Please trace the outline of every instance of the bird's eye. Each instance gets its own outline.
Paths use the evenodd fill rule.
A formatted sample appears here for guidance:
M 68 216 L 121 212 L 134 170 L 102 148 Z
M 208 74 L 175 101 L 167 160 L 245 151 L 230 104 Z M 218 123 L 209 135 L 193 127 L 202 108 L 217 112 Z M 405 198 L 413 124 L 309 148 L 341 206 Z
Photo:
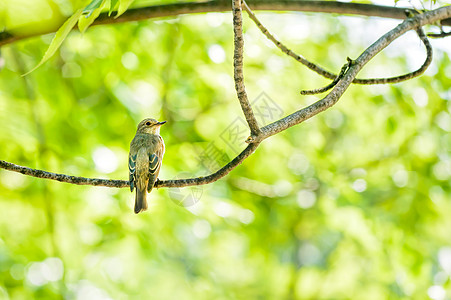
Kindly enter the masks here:
M 146 121 L 146 125 L 150 126 L 148 125 L 152 124 L 148 121 L 147 123 Z

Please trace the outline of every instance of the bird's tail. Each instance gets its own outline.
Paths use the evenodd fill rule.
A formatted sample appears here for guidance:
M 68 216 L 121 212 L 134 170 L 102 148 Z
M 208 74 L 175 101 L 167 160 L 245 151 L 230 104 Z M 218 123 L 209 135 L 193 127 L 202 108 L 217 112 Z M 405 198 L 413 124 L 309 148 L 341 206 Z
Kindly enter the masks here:
M 136 191 L 136 196 L 135 201 L 134 212 L 137 214 L 142 211 L 147 210 L 146 192 L 146 189 L 141 189 L 137 188 Z

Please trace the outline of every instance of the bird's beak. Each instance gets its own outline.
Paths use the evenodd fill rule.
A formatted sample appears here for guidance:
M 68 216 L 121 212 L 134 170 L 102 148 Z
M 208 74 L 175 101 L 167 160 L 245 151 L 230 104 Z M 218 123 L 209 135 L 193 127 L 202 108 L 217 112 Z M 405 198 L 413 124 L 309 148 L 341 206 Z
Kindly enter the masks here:
M 158 122 L 157 125 L 161 125 L 160 126 L 166 123 L 168 121 L 160 121 L 162 122 Z

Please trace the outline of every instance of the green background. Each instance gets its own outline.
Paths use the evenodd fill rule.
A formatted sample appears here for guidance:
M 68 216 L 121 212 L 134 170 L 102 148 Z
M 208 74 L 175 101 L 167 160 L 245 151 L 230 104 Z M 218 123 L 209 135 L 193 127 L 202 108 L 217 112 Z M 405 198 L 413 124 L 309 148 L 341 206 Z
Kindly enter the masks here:
M 264 141 L 255 153 L 226 177 L 207 186 L 152 190 L 148 211 L 136 216 L 132 210 L 134 195 L 125 189 L 71 185 L 0 170 L 0 299 L 286 299 L 444 299 L 451 297 L 451 201 L 451 134 L 451 69 L 449 41 L 434 40 L 434 62 L 424 76 L 403 83 L 384 86 L 351 86 L 335 106 L 308 121 Z M 169 121 L 161 130 L 167 148 L 159 179 L 184 178 L 209 174 L 244 149 L 247 135 L 233 83 L 233 34 L 231 13 L 212 13 L 88 28 L 86 34 L 73 31 L 53 58 L 28 76 L 20 77 L 40 61 L 52 38 L 52 34 L 25 40 L 1 48 L 4 66 L 0 73 L 0 158 L 24 166 L 77 176 L 119 179 L 127 179 L 128 148 L 139 121 L 148 116 Z M 293 50 L 335 72 L 346 62 L 346 56 L 353 58 L 400 21 L 319 14 L 256 12 L 263 23 Z M 245 33 L 245 78 L 249 98 L 253 103 L 261 126 L 316 101 L 323 95 L 301 96 L 298 91 L 326 86 L 328 81 L 311 72 L 272 46 L 244 13 Z M 359 76 L 393 76 L 419 68 L 426 54 L 414 32 L 410 32 L 375 58 Z M 54 15 L 34 10 L 38 20 L 32 27 L 37 33 L 72 9 L 66 2 L 53 2 Z M 12 17 L 4 25 L 19 32 L 30 32 L 7 10 Z M 47 4 L 43 1 L 37 6 L 44 10 Z

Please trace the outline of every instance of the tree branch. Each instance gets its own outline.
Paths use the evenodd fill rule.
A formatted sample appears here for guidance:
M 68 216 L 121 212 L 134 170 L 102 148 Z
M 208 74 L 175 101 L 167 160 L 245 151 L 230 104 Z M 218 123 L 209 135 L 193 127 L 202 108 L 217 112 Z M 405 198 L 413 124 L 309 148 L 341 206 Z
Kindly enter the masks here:
M 129 181 L 123 180 L 115 180 L 81 177 L 49 172 L 37 169 L 34 169 L 18 165 L 2 160 L 0 160 L 0 168 L 30 176 L 39 178 L 55 180 L 61 182 L 69 183 L 79 185 L 86 185 L 110 187 L 121 188 L 129 187 Z M 259 144 L 260 143 L 254 143 L 247 146 L 240 154 L 227 164 L 216 172 L 204 177 L 191 178 L 187 179 L 167 180 L 157 180 L 154 187 L 158 188 L 165 187 L 182 187 L 207 184 L 218 180 L 226 175 L 240 164 L 255 151 Z
M 451 36 L 451 31 L 449 32 L 444 32 L 442 29 L 441 33 L 428 33 L 427 36 L 433 38 L 442 38 L 446 37 Z
M 380 38 L 362 53 L 351 65 L 346 73 L 336 86 L 327 96 L 311 105 L 296 112 L 282 119 L 272 123 L 262 128 L 262 138 L 264 139 L 280 132 L 288 128 L 301 123 L 332 106 L 337 102 L 352 82 L 357 74 L 375 55 L 381 51 L 396 39 L 408 31 L 423 26 L 427 24 L 431 24 L 439 20 L 451 17 L 451 6 L 447 6 L 438 9 L 414 16 L 403 21 L 403 22 Z
M 379 17 L 395 19 L 405 19 L 405 9 L 407 8 L 355 3 L 347 3 L 334 1 L 276 0 L 250 0 L 249 3 L 255 10 L 274 11 L 288 11 L 313 12 L 343 14 Z M 118 18 L 109 17 L 107 13 L 103 13 L 96 19 L 92 25 L 102 25 L 120 23 L 166 17 L 172 17 L 180 15 L 187 14 L 230 11 L 231 7 L 229 1 L 215 0 L 200 2 L 177 3 L 161 5 L 156 5 L 145 7 L 130 9 Z M 20 35 L 15 35 L 9 32 L 0 32 L 0 46 L 4 45 L 30 37 L 55 32 L 62 23 L 52 29 L 38 34 Z M 451 26 L 451 18 L 446 18 L 436 21 L 441 21 L 441 25 L 447 26 Z
M 407 31 L 451 17 L 451 6 L 447 6 L 412 17 L 405 20 L 403 22 L 380 38 L 363 52 L 357 59 L 351 62 L 349 67 L 339 82 L 327 96 L 311 105 L 285 117 L 262 128 L 260 134 L 252 136 L 248 139 L 249 144 L 240 154 L 227 164 L 216 172 L 207 176 L 187 179 L 159 181 L 154 185 L 157 187 L 179 187 L 211 183 L 223 177 L 240 164 L 256 150 L 262 140 L 267 138 L 295 125 L 299 124 L 332 106 L 338 101 L 352 82 L 358 73 L 374 56 Z M 0 168 L 40 178 L 45 178 L 65 182 L 83 185 L 91 185 L 113 187 L 128 187 L 130 182 L 122 180 L 111 180 L 91 178 L 78 177 L 32 169 L 0 160 Z
M 322 93 L 332 88 L 339 80 L 343 70 L 338 75 L 326 70 L 323 68 L 309 61 L 300 55 L 295 53 L 274 37 L 262 23 L 258 19 L 249 7 L 243 0 L 243 5 L 249 16 L 264 35 L 280 49 L 284 53 L 304 65 L 311 70 L 322 76 L 329 79 L 333 79 L 333 82 L 325 87 L 317 89 L 300 91 L 302 95 L 306 95 Z M 373 78 L 365 79 L 355 78 L 352 83 L 357 84 L 379 84 L 396 83 L 411 79 L 411 78 L 416 77 L 424 73 L 432 61 L 432 46 L 421 28 L 418 28 L 416 31 L 421 40 L 424 44 L 427 51 L 427 56 L 425 61 L 419 69 L 409 73 L 397 76 L 385 78 Z
M 425 46 L 426 50 L 426 58 L 422 66 L 418 69 L 412 72 L 405 74 L 393 77 L 384 78 L 362 79 L 354 79 L 351 83 L 358 84 L 380 84 L 397 83 L 408 80 L 419 76 L 424 73 L 432 62 L 433 54 L 433 49 L 422 28 L 417 28 L 416 31 L 419 37 Z M 305 90 L 301 91 L 301 95 L 309 95 L 322 93 L 330 89 L 337 84 L 344 74 L 345 70 L 346 72 L 347 65 L 344 65 L 340 73 L 334 80 L 334 81 L 325 87 L 317 89 L 311 90 Z
M 262 23 L 258 19 L 244 0 L 243 1 L 243 6 L 247 13 L 249 17 L 256 25 L 265 36 L 272 42 L 284 53 L 293 58 L 297 61 L 304 65 L 311 70 L 325 77 L 330 79 L 337 78 L 337 75 L 334 76 L 334 74 L 311 62 L 302 56 L 295 53 L 274 37 Z
M 0 168 L 20 173 L 22 174 L 39 178 L 49 179 L 58 181 L 80 185 L 91 185 L 95 186 L 116 187 L 118 188 L 129 187 L 129 182 L 124 180 L 111 180 L 105 179 L 89 178 L 73 176 L 62 174 L 54 173 L 36 169 L 33 169 L 26 167 L 14 164 L 0 159 Z
M 327 91 L 334 87 L 342 78 L 352 63 L 352 61 L 348 56 L 347 58 L 347 63 L 342 67 L 340 72 L 337 76 L 331 83 L 324 87 L 316 89 L 310 90 L 303 90 L 299 93 L 302 95 L 310 95 L 322 93 Z
M 239 165 L 256 150 L 260 143 L 261 142 L 257 142 L 248 145 L 241 153 L 223 167 L 214 173 L 204 177 L 200 177 L 185 179 L 170 180 L 160 181 L 156 182 L 155 187 L 182 187 L 189 186 L 202 185 L 214 182 L 223 177 L 227 175 L 231 171 Z
M 250 0 L 249 2 L 256 10 L 273 11 L 291 11 L 344 14 L 379 17 L 397 19 L 405 19 L 405 12 L 408 8 L 358 3 L 353 3 L 334 1 L 285 0 Z M 101 14 L 94 24 L 107 24 L 143 20 L 151 18 L 155 18 L 197 13 L 216 12 L 221 12 L 230 11 L 231 6 L 229 1 L 219 0 L 211 0 L 213 1 L 178 3 L 152 6 L 127 10 L 122 16 L 116 19 L 109 17 L 107 13 Z M 445 26 L 451 26 L 451 18 L 441 20 L 441 24 Z
M 358 84 L 367 84 L 369 85 L 374 84 L 378 84 L 397 83 L 411 79 L 420 75 L 424 73 L 432 62 L 433 54 L 433 49 L 422 28 L 417 28 L 416 31 L 420 39 L 423 43 L 426 49 L 426 58 L 424 62 L 420 68 L 412 72 L 405 74 L 397 76 L 385 78 L 360 79 L 353 80 L 353 83 Z
M 234 65 L 234 75 L 235 87 L 239 101 L 252 135 L 260 135 L 260 129 L 257 122 L 248 99 L 244 84 L 243 65 L 243 60 L 244 42 L 242 30 L 242 23 L 241 0 L 232 0 L 233 2 L 232 6 L 233 16 L 234 40 L 234 59 L 233 57 Z

